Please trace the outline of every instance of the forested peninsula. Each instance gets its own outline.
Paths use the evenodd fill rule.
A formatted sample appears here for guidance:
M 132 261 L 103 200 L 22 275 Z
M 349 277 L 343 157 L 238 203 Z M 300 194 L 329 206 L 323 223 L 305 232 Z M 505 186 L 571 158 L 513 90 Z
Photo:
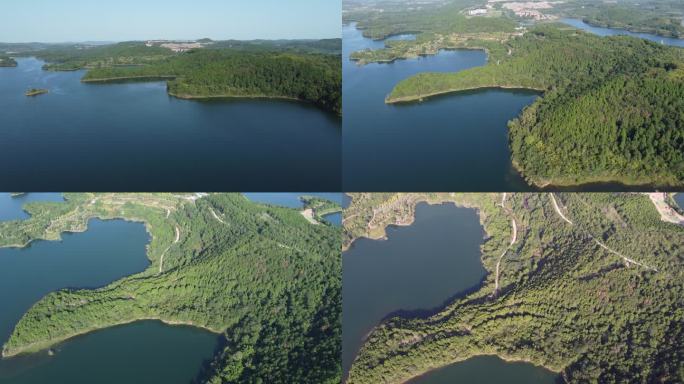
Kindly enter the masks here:
M 21 55 L 33 55 L 46 61 L 45 70 L 66 71 L 88 69 L 82 80 L 86 82 L 149 81 L 167 80 L 169 94 L 181 98 L 279 98 L 294 99 L 312 103 L 337 114 L 341 114 L 341 83 L 340 38 L 316 41 L 219 41 L 203 40 L 200 48 L 171 50 L 157 43 L 127 42 L 97 46 L 49 46 L 36 50 L 28 50 Z
M 428 371 L 480 355 L 496 355 L 507 360 L 529 362 L 556 371 L 567 383 L 680 382 L 684 380 L 681 363 L 684 359 L 684 269 L 681 262 L 684 226 L 666 221 L 655 205 L 662 198 L 642 194 L 574 193 L 442 194 L 351 194 L 352 202 L 345 212 L 344 230 L 346 247 L 359 237 L 382 238 L 387 225 L 411 225 L 417 202 L 451 203 L 476 209 L 487 234 L 481 247 L 481 260 L 489 275 L 473 293 L 466 293 L 425 317 L 392 317 L 376 327 L 368 336 L 350 371 L 347 383 L 402 383 Z
M 365 36 L 381 38 L 400 33 L 417 33 L 416 40 L 386 41 L 384 49 L 353 52 L 351 58 L 361 64 L 390 61 L 438 53 L 442 49 L 484 49 L 488 54 L 487 65 L 453 73 L 421 73 L 399 82 L 386 98 L 387 104 L 420 101 L 435 95 L 487 88 L 529 89 L 539 91 L 541 96 L 509 124 L 509 142 L 513 164 L 529 183 L 539 188 L 553 188 L 607 182 L 654 188 L 674 189 L 684 185 L 684 56 L 684 49 L 663 45 L 637 38 L 621 36 L 600 37 L 557 23 L 541 23 L 517 27 L 513 19 L 504 16 L 466 17 L 463 3 L 455 2 L 449 5 L 414 12 L 398 11 L 371 15 L 351 13 L 347 21 L 355 21 Z
M 158 194 L 66 194 L 66 202 L 34 202 L 25 206 L 31 217 L 25 221 L 0 222 L 0 247 L 23 247 L 35 240 L 57 240 L 63 232 L 86 231 L 89 218 L 120 219 L 143 222 L 152 237 L 146 251 L 151 264 L 144 272 L 124 278 L 99 289 L 65 289 L 49 294 L 35 304 L 20 320 L 1 352 L 4 357 L 41 350 L 74 336 L 115 325 L 146 319 L 155 319 L 171 324 L 185 324 L 204 328 L 220 336 L 220 346 L 212 360 L 205 365 L 197 378 L 197 382 L 218 383 L 251 383 L 258 382 L 293 383 L 339 383 L 342 374 L 339 359 L 341 340 L 341 290 L 340 229 L 324 222 L 314 226 L 295 209 L 253 203 L 240 194 L 184 195 Z

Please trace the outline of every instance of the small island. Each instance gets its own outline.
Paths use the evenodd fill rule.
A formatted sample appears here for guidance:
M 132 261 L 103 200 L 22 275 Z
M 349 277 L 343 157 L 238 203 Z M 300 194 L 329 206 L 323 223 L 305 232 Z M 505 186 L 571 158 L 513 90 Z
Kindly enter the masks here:
M 50 91 L 47 89 L 42 89 L 32 88 L 27 91 L 26 91 L 25 95 L 29 97 L 34 97 L 42 94 L 46 94 Z
M 0 56 L 0 67 L 15 67 L 17 66 L 17 62 L 12 58 L 7 56 Z

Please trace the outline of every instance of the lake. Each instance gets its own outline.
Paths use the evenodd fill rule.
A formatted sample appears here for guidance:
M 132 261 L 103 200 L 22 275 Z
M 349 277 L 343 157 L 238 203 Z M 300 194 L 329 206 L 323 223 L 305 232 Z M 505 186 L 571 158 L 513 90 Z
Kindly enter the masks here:
M 254 202 L 281 206 L 298 209 L 303 207 L 303 204 L 300 198 L 302 196 L 315 196 L 332 201 L 341 205 L 343 204 L 343 197 L 342 193 L 329 193 L 311 192 L 289 193 L 280 192 L 276 193 L 264 192 L 251 192 L 242 194 Z M 341 226 L 342 222 L 342 213 L 335 213 L 322 216 L 329 222 L 337 226 Z
M 463 383 L 496 384 L 504 383 L 509 384 L 555 384 L 558 375 L 542 367 L 522 362 L 507 362 L 495 356 L 477 356 L 464 361 L 446 367 L 429 372 L 421 376 L 408 381 L 407 384 L 452 384 Z
M 21 220 L 29 218 L 29 215 L 23 209 L 24 204 L 35 201 L 56 202 L 64 201 L 63 195 L 60 193 L 24 193 L 12 197 L 10 193 L 0 193 L 0 221 Z
M 589 24 L 579 19 L 567 18 L 560 19 L 560 21 L 573 27 L 587 31 L 600 36 L 605 36 L 624 35 L 636 37 L 652 41 L 666 45 L 684 47 L 684 39 L 670 38 L 660 36 L 653 34 L 632 32 L 627 30 L 614 28 L 596 27 Z
M 387 229 L 388 240 L 358 239 L 343 255 L 343 370 L 347 372 L 365 337 L 383 318 L 398 311 L 432 310 L 443 306 L 447 301 L 480 284 L 486 273 L 481 263 L 480 246 L 485 234 L 474 209 L 458 208 L 452 204 L 430 206 L 422 202 L 416 208 L 414 224 L 404 227 L 391 227 Z
M 25 383 L 90 383 L 94 381 L 107 383 L 128 382 L 150 382 L 153 378 L 165 383 L 186 383 L 200 372 L 202 361 L 211 357 L 217 341 L 217 336 L 206 331 L 184 327 L 170 327 L 157 322 L 143 322 L 102 330 L 66 341 L 55 347 L 56 355 L 49 357 L 46 351 L 0 360 L 0 382 Z M 62 241 L 35 241 L 25 248 L 0 248 L 0 344 L 4 344 L 22 315 L 37 301 L 50 292 L 64 288 L 93 288 L 100 287 L 126 276 L 144 271 L 149 265 L 145 250 L 150 238 L 143 224 L 116 220 L 103 220 L 91 219 L 86 233 L 62 233 Z M 61 194 L 29 194 L 13 198 L 3 193 L 0 197 L 0 207 L 4 213 L 6 207 L 16 210 L 20 201 L 51 200 L 61 199 Z
M 0 361 L 0 382 L 9 382 L 16 384 L 68 383 L 73 384 L 108 383 L 144 383 L 187 384 L 196 378 L 203 363 L 212 357 L 214 350 L 217 346 L 217 335 L 196 328 L 184 326 L 169 326 L 153 321 L 142 321 L 126 325 L 114 327 L 77 337 L 61 344 L 55 348 L 55 356 L 49 356 L 44 352 Z
M 51 72 L 41 70 L 43 62 L 34 58 L 18 58 L 18 68 L 0 68 L 0 120 L 0 162 L 6 165 L 0 169 L 0 190 L 7 191 L 128 191 L 132 189 L 149 191 L 228 190 L 291 191 L 300 190 L 339 191 L 341 174 L 341 118 L 307 103 L 281 100 L 248 99 L 183 100 L 168 96 L 165 82 L 102 84 L 87 84 L 79 82 L 85 71 Z M 49 89 L 49 94 L 27 98 L 24 91 L 33 87 Z
M 532 103 L 539 94 L 535 92 L 516 90 L 481 90 L 447 95 L 431 98 L 421 103 L 386 105 L 384 99 L 398 82 L 420 72 L 453 72 L 484 65 L 487 59 L 484 50 L 470 50 L 441 51 L 439 54 L 385 64 L 376 63 L 360 66 L 349 60 L 349 53 L 367 48 L 378 49 L 384 47 L 384 42 L 364 38 L 354 23 L 343 26 L 343 103 L 344 107 L 343 134 L 343 187 L 345 191 L 433 191 L 456 190 L 460 191 L 527 190 L 532 189 L 512 167 L 508 142 L 507 122 L 516 117 L 525 106 Z

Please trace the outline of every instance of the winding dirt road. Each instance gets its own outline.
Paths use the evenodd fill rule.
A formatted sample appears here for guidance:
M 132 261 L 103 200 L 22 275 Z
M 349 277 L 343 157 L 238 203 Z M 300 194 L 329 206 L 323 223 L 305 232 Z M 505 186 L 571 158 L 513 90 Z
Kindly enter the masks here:
M 517 224 L 514 217 L 511 218 L 512 231 L 511 240 L 509 245 L 502 253 L 498 259 L 496 266 L 495 277 L 495 283 L 494 296 L 496 296 L 498 292 L 499 288 L 499 283 L 500 265 L 503 258 L 517 240 Z M 506 213 L 511 214 L 510 210 L 505 207 L 505 201 L 508 193 L 503 193 L 502 200 L 500 206 L 504 209 Z
M 572 221 L 569 220 L 561 211 L 553 193 L 550 193 L 551 199 L 555 210 L 562 219 L 571 225 L 573 225 Z
M 228 224 L 225 221 L 220 218 L 212 208 L 209 208 L 211 213 L 216 220 L 223 224 Z
M 614 254 L 622 258 L 625 262 L 628 267 L 631 263 L 656 272 L 659 271 L 655 268 L 634 260 L 610 248 L 597 239 L 592 235 L 590 233 L 586 232 L 588 236 L 592 238 L 596 244 L 610 253 Z M 564 220 L 571 225 L 573 225 L 572 221 L 571 221 L 566 217 L 563 214 L 560 210 L 553 193 L 549 193 L 555 209 L 559 216 Z
M 176 226 L 175 229 L 176 236 L 174 240 L 173 244 L 170 245 L 165 249 L 160 258 L 159 273 L 161 274 L 163 271 L 163 267 L 164 257 L 167 252 L 171 247 L 174 244 L 178 243 L 178 242 L 180 238 L 180 230 L 178 226 Z

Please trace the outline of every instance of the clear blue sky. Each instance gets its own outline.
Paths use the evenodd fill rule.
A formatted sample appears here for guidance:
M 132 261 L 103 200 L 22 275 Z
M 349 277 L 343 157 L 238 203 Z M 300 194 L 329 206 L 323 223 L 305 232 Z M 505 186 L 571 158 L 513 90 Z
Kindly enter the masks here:
M 0 42 L 119 41 L 153 39 L 190 39 L 206 37 L 214 39 L 284 39 L 341 37 L 341 0 L 13 0 L 1 2 Z

